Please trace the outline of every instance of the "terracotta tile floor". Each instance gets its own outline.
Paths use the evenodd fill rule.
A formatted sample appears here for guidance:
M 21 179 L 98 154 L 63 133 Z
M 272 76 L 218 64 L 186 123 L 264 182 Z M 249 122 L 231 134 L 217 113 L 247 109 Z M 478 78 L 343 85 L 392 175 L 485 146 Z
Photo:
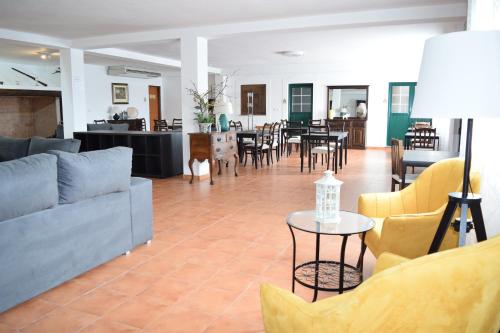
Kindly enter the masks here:
M 249 166 L 240 168 L 240 177 L 236 178 L 227 170 L 223 170 L 223 175 L 215 177 L 215 186 L 210 186 L 207 180 L 191 185 L 180 177 L 154 181 L 154 239 L 151 245 L 138 247 L 128 256 L 119 257 L 0 315 L 0 332 L 184 332 L 263 332 L 259 299 L 259 283 L 269 281 L 285 288 L 291 288 L 291 237 L 284 220 L 288 212 L 314 208 L 314 181 L 321 176 L 321 166 L 311 174 L 299 172 L 299 160 L 296 153 L 272 166 L 257 170 Z M 390 187 L 390 152 L 382 150 L 351 151 L 346 168 L 336 176 L 343 181 L 341 205 L 344 210 L 356 211 L 357 197 L 361 192 L 388 191 Z M 314 256 L 313 237 L 308 234 L 297 233 L 298 261 L 310 259 Z M 323 237 L 321 251 L 324 257 L 337 257 L 339 253 L 339 240 L 334 237 Z M 348 242 L 347 259 L 355 262 L 359 252 L 360 240 L 352 236 Z M 370 275 L 374 260 L 368 250 L 365 257 L 365 275 Z M 296 293 L 308 300 L 313 296 L 311 291 L 297 285 Z M 319 298 L 328 297 L 328 293 L 321 293 Z

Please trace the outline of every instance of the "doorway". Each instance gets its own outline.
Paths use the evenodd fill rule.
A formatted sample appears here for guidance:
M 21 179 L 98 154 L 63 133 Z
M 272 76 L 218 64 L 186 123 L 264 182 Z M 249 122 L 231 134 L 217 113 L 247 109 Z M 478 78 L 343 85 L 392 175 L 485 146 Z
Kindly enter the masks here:
M 392 138 L 403 140 L 410 124 L 410 120 L 415 91 L 416 82 L 391 82 L 389 85 L 388 112 L 387 145 L 390 146 Z
M 307 125 L 312 118 L 313 102 L 313 83 L 307 83 L 305 84 L 289 84 L 289 121 L 301 121 L 302 124 Z
M 149 86 L 149 108 L 150 130 L 152 131 L 154 130 L 154 126 L 155 120 L 160 120 L 161 118 L 161 103 L 160 90 L 160 86 Z

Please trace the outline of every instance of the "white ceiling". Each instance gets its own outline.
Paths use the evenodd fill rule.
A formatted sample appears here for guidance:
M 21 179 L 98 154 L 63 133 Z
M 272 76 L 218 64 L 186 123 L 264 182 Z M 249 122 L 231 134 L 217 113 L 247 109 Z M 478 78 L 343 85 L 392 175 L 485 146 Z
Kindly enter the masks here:
M 463 22 L 457 21 L 449 22 L 412 24 L 408 25 L 368 27 L 358 28 L 292 32 L 291 31 L 244 34 L 233 37 L 209 40 L 208 45 L 208 61 L 210 66 L 222 68 L 236 68 L 240 66 L 289 64 L 328 64 L 350 62 L 353 54 L 359 55 L 367 61 L 376 61 L 377 57 L 381 57 L 387 54 L 386 49 L 394 50 L 394 45 L 400 45 L 401 54 L 405 53 L 406 49 L 414 46 L 421 47 L 425 39 L 435 35 L 463 29 Z M 170 40 L 165 42 L 158 42 L 147 44 L 122 46 L 122 48 L 143 53 L 176 59 L 180 59 L 180 40 Z M 304 51 L 304 56 L 295 58 L 282 56 L 275 52 L 285 50 L 299 50 Z M 396 57 L 396 53 L 390 55 Z
M 71 39 L 110 34 L 151 30 L 166 28 L 176 28 L 214 24 L 322 14 L 377 9 L 456 3 L 465 3 L 465 0 L 309 0 L 154 0 L 43 0 L 0 0 L 0 28 L 24 31 Z

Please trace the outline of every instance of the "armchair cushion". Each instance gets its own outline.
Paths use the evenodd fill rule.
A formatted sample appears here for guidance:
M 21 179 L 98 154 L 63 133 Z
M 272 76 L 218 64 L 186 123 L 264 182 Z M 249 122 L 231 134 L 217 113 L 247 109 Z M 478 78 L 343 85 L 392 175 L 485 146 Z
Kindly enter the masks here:
M 307 303 L 288 291 L 266 284 L 261 285 L 261 300 L 264 323 L 267 333 L 295 332 L 306 333 L 311 332 L 431 332 L 435 333 L 464 332 L 486 332 L 497 333 L 500 327 L 500 265 L 495 264 L 500 256 L 500 236 L 471 246 L 440 252 L 404 262 L 404 258 L 380 256 L 382 261 L 377 274 L 372 276 L 351 292 L 324 299 L 314 303 Z M 380 267 L 400 261 L 396 266 L 382 270 Z

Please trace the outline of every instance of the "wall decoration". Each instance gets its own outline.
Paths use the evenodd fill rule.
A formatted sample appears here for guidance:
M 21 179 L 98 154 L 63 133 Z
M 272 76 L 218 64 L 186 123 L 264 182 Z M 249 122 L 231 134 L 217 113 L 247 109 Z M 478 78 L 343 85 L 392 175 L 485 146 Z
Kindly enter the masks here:
M 128 104 L 129 102 L 129 97 L 128 84 L 124 83 L 112 83 L 112 103 L 115 104 Z
M 253 115 L 266 115 L 266 84 L 256 84 L 254 85 L 241 85 L 241 115 L 248 115 L 248 93 L 253 93 Z

